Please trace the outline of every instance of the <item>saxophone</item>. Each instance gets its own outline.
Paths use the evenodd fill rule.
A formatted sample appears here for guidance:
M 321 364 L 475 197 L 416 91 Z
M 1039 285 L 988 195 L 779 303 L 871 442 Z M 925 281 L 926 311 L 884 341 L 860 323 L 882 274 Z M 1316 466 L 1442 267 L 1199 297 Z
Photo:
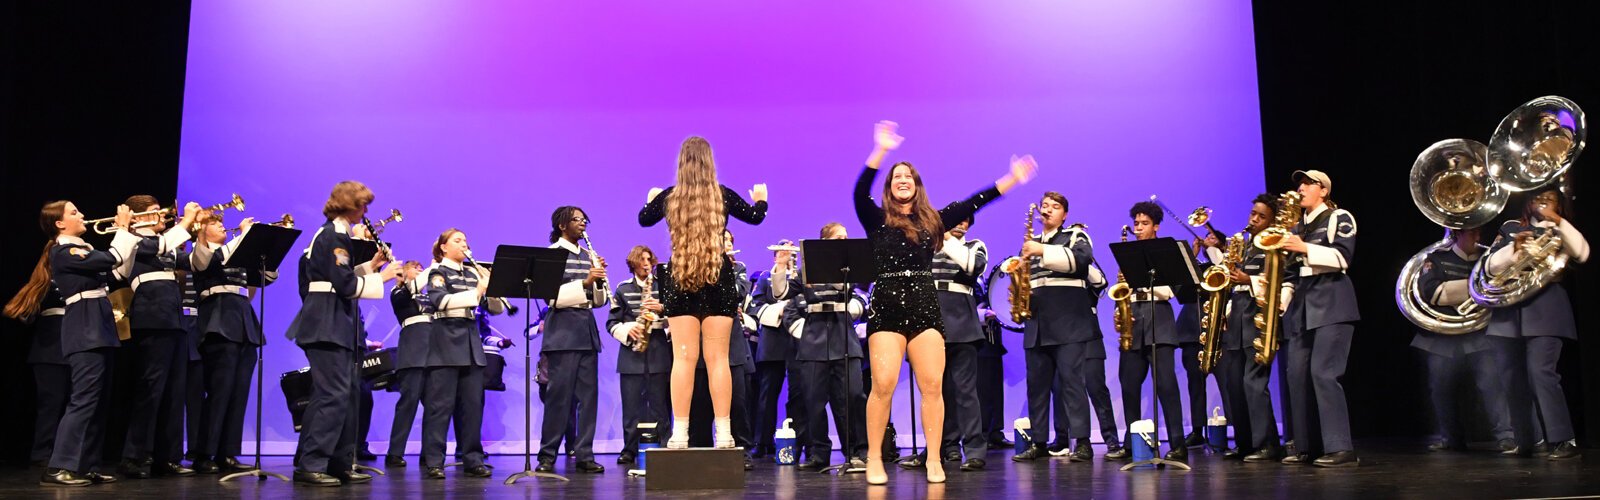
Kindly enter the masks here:
M 1220 335 L 1226 327 L 1226 306 L 1229 301 L 1232 271 L 1242 261 L 1245 237 L 1242 231 L 1230 237 L 1227 244 L 1225 255 L 1221 263 L 1209 266 L 1202 278 L 1201 288 L 1208 294 L 1201 310 L 1201 338 L 1202 349 L 1199 355 L 1199 368 L 1204 373 L 1211 373 L 1220 359 Z
M 1107 292 L 1109 297 L 1114 301 L 1116 308 L 1114 314 L 1114 329 L 1118 334 L 1119 348 L 1123 351 L 1132 350 L 1133 334 L 1133 318 L 1131 310 L 1131 300 L 1132 290 L 1126 281 L 1125 276 L 1119 268 L 1117 282 Z M 1131 230 L 1129 226 L 1123 225 L 1121 232 L 1121 241 L 1126 243 L 1128 235 Z
M 655 322 L 658 320 L 658 315 L 654 312 L 648 310 L 641 306 L 636 322 L 643 327 L 644 333 L 639 341 L 634 344 L 632 350 L 636 352 L 645 352 L 648 347 Z M 650 296 L 653 282 L 653 273 L 647 273 L 640 282 L 641 290 L 641 302 Z
M 1258 364 L 1269 365 L 1280 345 L 1281 316 L 1280 309 L 1281 291 L 1284 284 L 1284 269 L 1288 252 L 1282 249 L 1285 239 L 1291 235 L 1290 229 L 1301 219 L 1300 194 L 1291 190 L 1279 196 L 1277 217 L 1272 225 L 1254 237 L 1253 244 L 1265 252 L 1264 272 L 1265 282 L 1261 296 L 1255 299 L 1260 309 L 1252 320 L 1262 334 L 1253 341 L 1252 346 L 1256 352 L 1254 359 Z
M 1027 258 L 1019 254 L 1007 271 L 1011 276 L 1009 287 L 1009 303 L 1012 321 L 1019 324 L 1032 317 L 1031 306 L 1031 267 Z M 1033 240 L 1033 234 L 1035 214 L 1038 208 L 1038 204 L 1030 204 L 1025 225 L 1025 243 Z

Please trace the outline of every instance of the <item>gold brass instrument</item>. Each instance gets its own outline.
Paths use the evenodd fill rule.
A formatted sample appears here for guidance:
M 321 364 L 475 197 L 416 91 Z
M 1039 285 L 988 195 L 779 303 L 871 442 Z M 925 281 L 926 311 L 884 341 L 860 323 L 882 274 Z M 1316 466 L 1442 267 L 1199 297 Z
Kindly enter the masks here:
M 768 250 L 773 252 L 786 251 L 790 252 L 786 269 L 786 276 L 790 281 L 794 280 L 798 271 L 798 256 L 801 248 L 792 244 L 791 240 L 785 239 L 774 245 L 767 246 Z
M 1259 365 L 1269 365 L 1280 346 L 1281 326 L 1281 292 L 1284 285 L 1284 274 L 1287 256 L 1287 251 L 1282 248 L 1291 234 L 1290 230 L 1302 217 L 1300 203 L 1302 197 L 1298 192 L 1288 191 L 1279 196 L 1277 215 L 1272 225 L 1254 237 L 1253 244 L 1265 252 L 1265 266 L 1262 271 L 1265 279 L 1261 297 L 1256 298 L 1259 310 L 1252 320 L 1261 333 L 1251 344 L 1256 352 L 1254 359 Z
M 1131 310 L 1131 302 L 1132 290 L 1126 281 L 1125 276 L 1119 268 L 1117 282 L 1107 290 L 1107 294 L 1115 302 L 1114 323 L 1114 329 L 1118 334 L 1119 348 L 1123 351 L 1132 350 L 1133 332 L 1133 318 Z M 1131 229 L 1128 225 L 1123 225 L 1121 232 L 1121 241 L 1126 242 Z
M 1202 349 L 1199 355 L 1199 368 L 1204 373 L 1211 373 L 1218 362 L 1222 353 L 1220 346 L 1220 335 L 1226 327 L 1226 309 L 1232 285 L 1231 274 L 1238 264 L 1242 262 L 1245 242 L 1245 233 L 1241 231 L 1228 238 L 1224 259 L 1221 263 L 1208 267 L 1202 278 L 1201 287 L 1208 295 L 1201 308 L 1201 338 Z
M 109 293 L 108 298 L 112 306 L 112 313 L 119 340 L 126 341 L 131 340 L 131 323 L 128 313 L 134 293 L 132 287 L 124 287 Z
M 375 239 L 385 230 L 388 224 L 403 221 L 403 216 L 400 210 L 396 209 L 391 209 L 390 216 L 380 220 L 375 223 L 371 222 L 363 217 L 363 224 L 367 225 L 369 230 Z
M 633 345 L 632 350 L 636 352 L 645 352 L 649 344 L 654 324 L 658 319 L 658 315 L 654 312 L 641 307 L 636 323 L 642 326 L 644 333 L 641 338 Z M 641 301 L 650 296 L 654 276 L 653 270 L 649 270 L 640 282 L 641 288 Z
M 153 226 L 174 221 L 179 207 L 168 207 L 159 209 L 138 212 L 131 214 L 134 219 L 145 216 L 156 215 L 159 220 L 153 221 L 133 222 L 129 229 L 133 229 Z M 118 229 L 109 225 L 115 221 L 115 216 L 84 221 L 97 234 L 105 235 L 115 233 Z M 220 212 L 230 208 L 243 212 L 245 206 L 244 201 L 238 194 L 233 194 L 230 201 L 205 207 L 204 210 Z
M 286 228 L 293 228 L 295 225 L 295 218 L 290 214 L 286 213 L 277 221 L 264 224 L 268 225 Z M 242 227 L 232 228 L 225 230 L 229 234 L 240 233 L 244 232 Z
M 1011 267 L 1008 271 L 1011 276 L 1009 283 L 1009 297 L 1010 313 L 1014 323 L 1021 324 L 1032 317 L 1031 306 L 1031 266 L 1026 257 L 1020 255 L 1012 261 Z M 1029 204 L 1025 226 L 1025 243 L 1033 240 L 1033 234 L 1035 214 L 1038 209 L 1038 204 Z

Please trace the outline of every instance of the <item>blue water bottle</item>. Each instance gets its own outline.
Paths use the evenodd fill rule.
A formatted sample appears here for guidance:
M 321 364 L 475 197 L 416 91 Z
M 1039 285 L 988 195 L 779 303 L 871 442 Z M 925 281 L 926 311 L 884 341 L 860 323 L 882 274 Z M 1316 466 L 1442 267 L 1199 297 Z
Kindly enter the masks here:
M 1013 424 L 1015 453 L 1020 454 L 1026 451 L 1031 445 L 1031 435 L 1028 433 L 1031 428 L 1031 422 L 1028 417 L 1016 418 Z
M 1132 448 L 1133 462 L 1142 462 L 1156 457 L 1156 450 L 1160 445 L 1156 443 L 1156 422 L 1152 420 L 1141 420 L 1128 427 L 1128 432 L 1133 435 L 1133 439 L 1129 440 L 1128 446 Z M 1183 436 L 1178 436 L 1178 439 L 1183 439 Z M 1180 442 L 1177 446 L 1184 446 Z M 1147 467 L 1155 467 L 1154 464 Z
M 657 424 L 654 422 L 639 422 L 636 427 L 640 436 L 638 448 L 638 453 L 636 457 L 636 469 L 641 470 L 646 470 L 646 458 L 650 449 L 660 448 L 659 437 L 656 431 Z
M 1212 415 L 1207 421 L 1206 434 L 1208 447 L 1211 451 L 1220 453 L 1226 451 L 1228 443 L 1227 429 L 1228 423 L 1227 419 L 1223 414 L 1223 409 L 1220 407 L 1214 407 Z
M 796 448 L 796 435 L 795 430 L 790 427 L 793 419 L 785 419 L 781 427 L 775 430 L 774 439 L 776 451 L 774 458 L 778 465 L 795 465 L 797 461 Z

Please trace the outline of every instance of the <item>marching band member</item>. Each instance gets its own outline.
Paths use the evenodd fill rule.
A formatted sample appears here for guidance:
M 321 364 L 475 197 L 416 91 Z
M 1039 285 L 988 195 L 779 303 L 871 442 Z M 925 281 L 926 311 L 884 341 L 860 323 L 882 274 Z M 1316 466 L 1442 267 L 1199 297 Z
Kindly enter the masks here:
M 133 257 L 122 262 L 122 271 L 130 280 L 133 296 L 127 313 L 130 320 L 132 363 L 137 374 L 129 423 L 120 470 L 130 478 L 149 478 L 152 474 L 191 475 L 195 471 L 181 466 L 183 432 L 181 407 L 186 387 L 182 377 L 187 364 L 186 332 L 182 329 L 182 294 L 175 280 L 180 247 L 191 236 L 188 230 L 201 207 L 193 202 L 185 206 L 180 221 L 168 230 L 162 214 L 141 215 L 135 221 L 147 224 L 132 231 L 141 238 Z M 155 197 L 135 194 L 124 203 L 135 213 L 161 209 Z
M 733 264 L 740 304 L 736 312 L 734 329 L 729 341 L 730 384 L 732 391 L 730 401 L 730 421 L 736 446 L 748 451 L 756 449 L 751 419 L 750 376 L 756 370 L 749 338 L 756 326 L 755 320 L 746 312 L 750 305 L 750 298 L 753 285 L 745 263 L 734 259 Z M 731 232 L 723 229 L 724 253 L 731 259 L 739 252 L 733 248 L 734 238 Z M 745 470 L 753 470 L 753 464 L 750 456 L 747 452 L 743 458 Z
M 362 483 L 370 481 L 372 476 L 353 470 L 357 441 L 357 423 L 351 416 L 354 391 L 360 390 L 360 382 L 352 372 L 358 353 L 364 346 L 360 339 L 363 329 L 358 316 L 357 299 L 381 299 L 384 283 L 395 278 L 399 271 L 398 266 L 384 267 L 390 261 L 387 253 L 379 250 L 369 262 L 358 264 L 352 263 L 353 237 L 366 237 L 369 230 L 359 224 L 375 196 L 367 187 L 357 181 L 342 181 L 334 187 L 322 211 L 327 220 L 316 233 L 302 260 L 304 295 L 302 307 L 286 333 L 304 352 L 309 362 L 313 391 L 305 415 L 298 445 L 299 460 L 293 477 L 296 483 L 318 486 L 340 486 L 341 482 Z
M 1027 366 L 1027 382 L 1030 448 L 1011 457 L 1014 462 L 1030 461 L 1047 456 L 1052 413 L 1056 405 L 1064 407 L 1067 423 L 1057 421 L 1058 438 L 1063 444 L 1076 439 L 1076 445 L 1069 454 L 1070 461 L 1090 461 L 1093 453 L 1088 440 L 1089 410 L 1082 364 L 1093 345 L 1100 342 L 1094 295 L 1089 291 L 1091 272 L 1094 261 L 1092 240 L 1079 226 L 1064 226 L 1069 206 L 1067 197 L 1051 190 L 1042 196 L 1038 208 L 1044 231 L 1037 239 L 1025 242 L 1020 254 L 1029 261 L 1030 275 L 1026 277 L 1031 285 L 1030 305 L 1033 317 L 1025 323 L 1024 343 Z M 1009 258 L 1005 268 L 1013 270 L 1019 261 Z
M 1571 303 L 1564 286 L 1557 279 L 1529 299 L 1509 307 L 1493 310 L 1487 332 L 1489 336 L 1503 339 L 1506 363 L 1501 372 L 1510 375 L 1507 391 L 1512 426 L 1517 436 L 1517 447 L 1507 453 L 1522 456 L 1532 455 L 1538 427 L 1543 427 L 1546 440 L 1556 447 L 1546 457 L 1551 460 L 1579 459 L 1581 453 L 1575 440 L 1570 415 L 1557 368 L 1564 339 L 1578 341 Z M 1556 187 L 1548 187 L 1532 193 L 1525 205 L 1522 217 L 1503 224 L 1487 266 L 1491 273 L 1503 272 L 1518 258 L 1525 254 L 1524 242 L 1554 231 L 1562 240 L 1562 251 L 1572 263 L 1584 263 L 1590 254 L 1586 239 L 1567 218 L 1567 199 Z M 1533 423 L 1536 407 L 1539 423 Z
M 493 473 L 484 463 L 481 435 L 484 394 L 483 369 L 487 364 L 476 319 L 477 309 L 482 303 L 492 312 L 502 311 L 503 303 L 485 296 L 490 277 L 488 270 L 469 262 L 467 239 L 462 231 L 452 228 L 442 232 L 430 251 L 438 265 L 431 269 L 423 292 L 432 306 L 433 326 L 428 347 L 426 378 L 422 399 L 424 404 L 422 464 L 428 479 L 442 479 L 446 439 L 451 421 L 455 422 L 457 454 L 463 458 L 465 474 L 475 477 L 489 477 Z
M 653 422 L 660 426 L 670 417 L 668 374 L 671 368 L 672 354 L 659 297 L 659 285 L 654 278 L 657 260 L 650 247 L 639 245 L 632 248 L 626 258 L 631 277 L 616 286 L 606 326 L 611 335 L 621 344 L 616 361 L 616 369 L 620 376 L 624 445 L 616 463 L 629 465 L 637 458 L 639 439 L 638 423 Z
M 1327 198 L 1331 192 L 1331 179 L 1320 170 L 1295 171 L 1304 216 L 1282 247 L 1291 254 L 1304 254 L 1299 265 L 1290 268 L 1294 291 L 1282 320 L 1284 339 L 1282 362 L 1286 365 L 1295 423 L 1297 453 L 1282 460 L 1287 464 L 1311 464 L 1323 467 L 1353 467 L 1359 464 L 1350 435 L 1347 401 L 1339 378 L 1344 374 L 1354 332 L 1353 322 L 1359 319 L 1354 287 L 1346 273 L 1354 251 L 1357 226 L 1351 213 L 1333 205 Z
M 911 364 L 924 399 L 922 405 L 925 436 L 942 436 L 944 407 L 942 381 L 945 362 L 942 333 L 944 329 L 932 274 L 932 255 L 942 247 L 944 230 L 957 224 L 1014 187 L 1031 180 L 1038 167 L 1031 157 L 1013 158 L 1008 174 L 969 198 L 936 211 L 931 206 L 917 170 L 907 161 L 893 165 L 883 184 L 881 208 L 870 195 L 883 157 L 903 141 L 893 122 L 879 122 L 875 128 L 875 145 L 854 187 L 853 198 L 857 216 L 872 241 L 878 278 L 871 294 L 875 312 L 868 320 L 869 348 L 873 353 L 871 365 L 873 383 L 868 402 L 868 448 L 867 479 L 870 485 L 888 482 L 882 461 L 883 437 L 888 425 L 889 408 L 900 373 L 900 363 L 909 349 Z M 927 464 L 927 481 L 940 484 L 946 479 L 942 464 L 933 460 Z M 938 439 L 929 439 L 928 456 L 939 456 Z
M 242 267 L 223 267 L 253 225 L 253 219 L 246 218 L 241 222 L 242 234 L 226 243 L 226 233 L 220 212 L 206 212 L 199 217 L 199 237 L 189 258 L 198 295 L 201 299 L 201 339 L 199 347 L 206 384 L 196 471 L 207 473 L 229 473 L 252 470 L 251 466 L 239 462 L 236 456 L 242 453 L 242 442 L 245 414 L 256 361 L 255 350 L 265 343 L 261 326 L 249 301 L 253 291 L 248 280 L 248 271 Z M 276 277 L 269 273 L 266 277 L 269 284 Z
M 852 292 L 848 284 L 804 284 L 785 275 L 772 276 L 775 289 L 793 294 L 784 311 L 785 328 L 794 340 L 796 359 L 800 366 L 800 378 L 791 382 L 791 386 L 803 386 L 804 401 L 800 405 L 807 430 L 807 461 L 798 465 L 800 470 L 820 470 L 828 467 L 832 446 L 828 431 L 828 408 L 832 409 L 833 420 L 840 434 L 842 453 L 853 469 L 866 466 L 861 454 L 865 449 L 865 396 L 860 375 L 863 355 L 860 342 L 855 336 L 854 321 L 866 307 Z M 821 239 L 843 239 L 849 237 L 843 224 L 831 221 L 821 229 Z
M 781 276 L 787 280 L 794 264 L 794 251 L 782 249 L 774 251 L 774 262 L 770 271 L 759 272 L 753 284 L 748 309 L 757 321 L 757 348 L 755 353 L 757 376 L 759 387 L 755 413 L 756 449 L 751 455 L 756 459 L 775 452 L 774 435 L 779 422 L 777 416 L 778 400 L 784 388 L 785 379 L 796 380 L 798 367 L 793 340 L 781 327 L 783 311 L 789 299 L 789 294 L 780 295 L 773 289 L 774 277 Z M 802 387 L 791 384 L 790 393 L 785 404 L 785 414 L 797 423 L 802 422 L 798 403 L 805 399 L 798 394 Z M 805 430 L 804 425 L 796 425 L 798 442 L 804 442 L 810 436 L 800 437 Z M 780 240 L 778 247 L 794 246 L 789 240 Z M 785 293 L 794 290 L 786 286 Z
M 1216 371 L 1222 384 L 1228 422 L 1233 427 L 1237 451 L 1246 462 L 1267 462 L 1281 460 L 1286 452 L 1280 445 L 1269 384 L 1274 366 L 1255 363 L 1252 343 L 1260 334 L 1253 319 L 1260 310 L 1257 300 L 1265 292 L 1261 285 L 1266 260 L 1265 253 L 1249 242 L 1272 223 L 1277 213 L 1277 197 L 1263 193 L 1253 200 L 1246 230 L 1242 236 L 1245 240 L 1242 259 L 1231 272 L 1232 294 L 1227 308 L 1227 322 L 1218 341 L 1221 352 Z
M 755 204 L 748 204 L 734 191 L 718 183 L 712 149 L 703 137 L 689 137 L 681 145 L 677 165 L 677 186 L 651 192 L 646 206 L 639 213 L 639 223 L 647 228 L 667 218 L 672 244 L 672 259 L 662 276 L 664 306 L 674 340 L 675 351 L 671 387 L 674 421 L 668 448 L 687 448 L 690 404 L 693 391 L 695 367 L 704 354 L 714 414 L 716 447 L 730 448 L 735 445 L 731 420 L 732 381 L 729 365 L 729 343 L 741 300 L 731 258 L 726 255 L 716 238 L 724 231 L 729 215 L 754 225 L 764 220 L 767 208 L 765 184 L 758 184 L 749 192 Z
M 1197 286 L 1190 291 L 1198 298 L 1193 302 L 1180 305 L 1175 324 L 1180 348 L 1178 352 L 1184 369 L 1190 421 L 1190 431 L 1183 443 L 1184 447 L 1199 447 L 1207 444 L 1203 431 L 1207 423 L 1208 397 L 1206 387 L 1207 373 L 1200 370 L 1199 355 L 1204 346 L 1200 343 L 1201 325 L 1201 312 L 1204 302 L 1203 291 Z M 1222 239 L 1207 226 L 1202 226 L 1203 236 L 1193 243 L 1196 270 L 1204 271 L 1209 265 L 1222 263 L 1224 255 L 1220 247 Z M 1226 457 L 1235 457 L 1238 453 L 1223 452 Z
M 1505 450 L 1516 447 L 1506 403 L 1502 353 L 1483 329 L 1451 336 L 1418 329 L 1410 345 L 1426 353 L 1430 392 L 1441 440 L 1429 445 L 1430 451 L 1466 451 L 1466 434 L 1457 416 L 1456 385 L 1462 371 L 1471 370 L 1488 421 L 1495 437 Z M 1455 314 L 1458 306 L 1471 300 L 1468 284 L 1472 268 L 1482 254 L 1478 245 L 1481 232 L 1479 228 L 1450 230 L 1453 246 L 1435 251 L 1427 256 L 1418 280 L 1421 294 L 1428 300 L 1428 306 L 1447 314 Z
M 190 467 L 200 473 L 208 473 L 198 469 L 198 464 L 207 458 L 200 455 L 204 440 L 203 417 L 205 390 L 204 365 L 199 349 L 203 334 L 199 316 L 200 296 L 195 284 L 193 266 L 189 258 L 180 259 L 179 266 L 183 271 L 179 273 L 182 292 L 183 328 L 186 332 L 187 360 L 184 377 L 185 384 L 184 411 L 186 458 L 191 461 Z
M 405 450 L 426 385 L 427 365 L 431 340 L 435 333 L 431 315 L 434 309 L 424 290 L 424 271 L 420 262 L 408 261 L 401 264 L 401 273 L 390 293 L 390 301 L 398 322 L 401 326 L 396 357 L 396 383 L 399 388 L 390 434 L 389 447 L 385 457 L 385 465 L 389 467 L 405 467 Z
M 978 351 L 977 364 L 977 382 L 981 413 L 981 425 L 989 449 L 1007 449 L 1015 445 L 1005 435 L 1006 414 L 1004 410 L 1004 355 L 1008 352 L 1001 341 L 1002 328 L 990 302 L 987 290 L 990 285 L 986 280 L 980 283 L 980 290 L 976 295 L 979 307 L 978 314 L 982 322 L 985 338 Z
M 40 228 L 49 238 L 28 282 L 5 306 L 3 314 L 14 319 L 58 317 L 48 306 L 56 305 L 55 299 L 46 299 L 52 291 L 60 296 L 63 310 L 59 316 L 59 354 L 65 358 L 71 380 L 65 409 L 59 417 L 47 470 L 38 483 L 43 486 L 82 486 L 117 481 L 116 476 L 98 472 L 104 428 L 108 379 L 115 348 L 120 345 L 110 302 L 107 298 L 107 285 L 113 279 L 125 278 L 123 263 L 132 257 L 139 238 L 128 231 L 132 212 L 126 205 L 119 206 L 113 224 L 117 231 L 109 251 L 98 250 L 81 239 L 86 230 L 83 214 L 69 200 L 46 203 L 40 210 Z M 40 329 L 48 326 L 56 320 L 46 320 Z
M 955 458 L 963 471 L 982 470 L 986 465 L 987 441 L 982 431 L 978 386 L 978 353 L 986 339 L 977 311 L 977 303 L 974 292 L 988 262 L 987 247 L 981 240 L 965 238 L 976 219 L 970 216 L 945 232 L 941 251 L 934 254 L 933 270 L 942 319 L 946 326 L 945 336 L 946 366 L 944 377 L 945 419 L 947 423 L 943 437 L 944 458 Z
M 1187 463 L 1188 454 L 1185 446 L 1182 417 L 1183 409 L 1175 375 L 1174 352 L 1179 344 L 1171 302 L 1174 292 L 1167 286 L 1135 288 L 1132 293 L 1133 332 L 1132 348 L 1122 353 L 1119 362 L 1119 380 L 1122 390 L 1125 424 L 1130 425 L 1141 418 L 1142 385 L 1154 369 L 1154 382 L 1161 412 L 1166 425 L 1170 448 L 1164 459 Z M 1157 204 L 1148 200 L 1134 204 L 1129 213 L 1137 240 L 1155 239 L 1165 213 Z M 1127 447 L 1124 452 L 1115 458 L 1120 459 L 1127 457 Z
M 592 445 L 597 417 L 598 381 L 597 357 L 601 350 L 599 328 L 590 309 L 608 304 L 610 294 L 605 282 L 605 260 L 578 246 L 590 221 L 582 209 L 572 206 L 562 206 L 552 214 L 551 247 L 568 251 L 563 285 L 544 323 L 541 354 L 547 361 L 551 378 L 546 391 L 537 472 L 553 472 L 557 451 L 569 426 L 576 426 L 576 443 L 568 442 L 568 449 L 578 461 L 578 470 L 589 473 L 601 473 L 606 469 L 594 460 Z

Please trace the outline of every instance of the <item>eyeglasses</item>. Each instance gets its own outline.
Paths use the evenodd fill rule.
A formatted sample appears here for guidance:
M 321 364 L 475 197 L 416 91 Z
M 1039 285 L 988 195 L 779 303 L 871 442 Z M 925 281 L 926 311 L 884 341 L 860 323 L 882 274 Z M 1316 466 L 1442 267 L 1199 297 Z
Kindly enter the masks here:
M 572 218 L 571 217 L 570 222 L 587 224 L 591 221 L 589 218 L 576 216 Z

